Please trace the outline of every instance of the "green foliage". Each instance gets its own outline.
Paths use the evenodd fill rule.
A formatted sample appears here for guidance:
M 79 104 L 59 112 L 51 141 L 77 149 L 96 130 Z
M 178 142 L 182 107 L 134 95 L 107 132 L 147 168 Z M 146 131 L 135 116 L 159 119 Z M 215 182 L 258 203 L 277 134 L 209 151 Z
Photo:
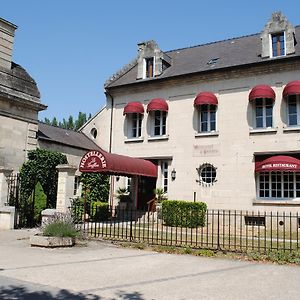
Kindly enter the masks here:
M 74 120 L 73 116 L 70 115 L 67 120 L 67 122 L 65 118 L 64 117 L 62 121 L 58 121 L 56 117 L 53 117 L 52 121 L 49 120 L 51 119 L 45 118 L 43 122 L 49 125 L 56 126 L 60 127 L 61 128 L 73 130 L 77 130 L 83 126 L 91 117 L 91 115 L 90 113 L 87 119 L 86 113 L 79 112 L 78 115 L 77 119 Z
M 154 188 L 154 193 L 156 198 L 158 202 L 159 203 L 165 200 L 167 200 L 166 194 L 163 189 L 164 188 L 156 188 L 155 190 Z
M 96 202 L 92 202 L 90 206 L 90 218 L 94 221 L 107 221 L 110 215 L 109 209 L 109 205 L 107 202 L 103 202 L 97 201 Z
M 31 206 L 33 201 L 34 201 L 34 223 L 39 223 L 41 219 L 41 212 L 46 208 L 47 204 L 47 197 L 45 193 L 44 192 L 43 188 L 40 183 L 39 181 L 36 185 L 34 190 L 30 196 L 28 200 L 28 204 L 29 202 Z
M 57 182 L 57 173 L 56 166 L 60 164 L 66 164 L 67 160 L 66 156 L 60 153 L 47 150 L 40 149 L 36 149 L 28 152 L 28 161 L 24 163 L 21 169 L 20 174 L 21 185 L 20 189 L 21 195 L 21 202 L 23 206 L 28 207 L 30 206 L 29 199 L 36 184 L 38 181 L 40 183 L 47 197 L 47 208 L 54 208 L 56 204 Z M 27 220 L 30 216 L 27 215 L 23 217 Z M 26 223 L 26 220 L 23 221 Z
M 176 226 L 187 227 L 192 228 L 200 226 L 202 227 L 205 226 L 205 221 L 207 206 L 204 202 L 196 202 L 198 203 L 184 201 L 172 200 L 166 200 L 162 202 L 162 215 L 165 225 L 170 226 Z
M 46 236 L 65 237 L 74 237 L 78 236 L 78 233 L 76 229 L 73 224 L 64 222 L 65 221 L 55 221 L 55 222 L 48 224 L 43 228 L 43 235 Z
M 265 253 L 261 253 L 257 251 L 250 251 L 246 254 L 252 259 L 258 261 L 268 261 L 275 262 L 279 264 L 290 263 L 296 264 L 300 264 L 300 251 L 295 250 L 293 251 L 273 250 L 271 250 Z
M 109 184 L 109 176 L 98 173 L 82 173 L 80 180 L 82 183 L 83 190 L 83 194 L 82 197 L 86 197 L 87 204 L 88 203 L 95 201 L 108 202 L 110 185 Z
M 128 190 L 125 188 L 119 187 L 117 191 L 116 197 L 120 202 L 124 202 L 125 203 L 132 201 L 131 200 Z

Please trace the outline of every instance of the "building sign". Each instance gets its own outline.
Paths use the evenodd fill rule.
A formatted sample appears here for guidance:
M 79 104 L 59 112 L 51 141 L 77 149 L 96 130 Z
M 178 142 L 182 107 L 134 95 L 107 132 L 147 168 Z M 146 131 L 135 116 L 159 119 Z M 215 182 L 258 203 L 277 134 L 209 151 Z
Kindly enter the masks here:
M 219 145 L 213 145 L 215 144 L 207 145 L 195 145 L 194 143 L 193 148 L 193 157 L 207 157 L 220 156 L 220 154 Z
M 79 169 L 79 171 L 84 172 L 96 172 L 107 167 L 107 163 L 105 158 L 103 154 L 99 151 L 93 150 L 94 151 L 90 151 L 83 156 L 80 162 Z
M 280 163 L 273 163 L 269 164 L 265 164 L 261 166 L 261 169 L 269 169 L 267 170 L 274 169 L 283 169 L 283 170 L 287 169 L 291 170 L 289 169 L 297 169 L 298 165 L 296 164 Z

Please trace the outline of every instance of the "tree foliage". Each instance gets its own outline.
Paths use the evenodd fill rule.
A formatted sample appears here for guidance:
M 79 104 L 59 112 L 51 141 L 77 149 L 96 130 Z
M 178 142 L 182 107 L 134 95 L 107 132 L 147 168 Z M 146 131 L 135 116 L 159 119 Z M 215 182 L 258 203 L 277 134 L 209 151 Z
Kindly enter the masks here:
M 109 176 L 98 173 L 82 173 L 80 180 L 82 183 L 83 193 L 87 192 L 86 193 L 86 199 L 88 202 L 97 201 L 107 202 L 109 197 L 109 187 L 110 189 L 109 180 Z
M 21 186 L 21 196 L 24 202 L 26 202 L 35 187 L 36 183 L 39 181 L 47 197 L 47 208 L 54 208 L 56 204 L 57 184 L 57 177 L 58 173 L 55 167 L 60 164 L 64 164 L 68 163 L 66 156 L 60 153 L 42 149 L 37 149 L 28 152 L 28 160 L 23 165 L 20 172 Z
M 87 117 L 86 113 L 80 112 L 79 112 L 76 120 L 71 114 L 66 121 L 66 119 L 64 117 L 62 121 L 58 121 L 56 117 L 55 117 L 51 120 L 48 118 L 44 118 L 43 122 L 49 125 L 56 126 L 57 126 L 61 128 L 73 130 L 77 130 L 83 126 L 91 117 L 91 114 Z

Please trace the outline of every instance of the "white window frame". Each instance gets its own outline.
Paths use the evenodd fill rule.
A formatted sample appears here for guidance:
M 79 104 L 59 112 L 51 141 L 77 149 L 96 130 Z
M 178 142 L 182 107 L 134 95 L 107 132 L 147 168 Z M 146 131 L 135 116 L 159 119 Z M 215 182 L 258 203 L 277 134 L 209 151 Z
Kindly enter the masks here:
M 286 172 L 278 171 L 276 172 L 264 172 L 256 174 L 256 194 L 258 199 L 282 200 L 289 200 L 293 199 L 300 198 L 300 172 Z M 289 176 L 288 178 L 292 177 L 294 181 L 284 181 L 285 176 Z M 284 195 L 285 190 L 289 193 L 293 193 L 292 197 Z M 265 184 L 262 189 L 260 185 L 263 185 L 262 179 L 264 179 Z M 268 196 L 261 196 L 261 190 L 265 195 L 267 192 Z M 275 181 L 272 179 L 274 177 L 281 180 Z M 292 187 L 292 189 L 286 186 L 290 183 Z M 271 195 L 277 193 L 275 197 Z M 282 196 L 277 196 L 279 193 Z M 276 188 L 274 188 L 276 184 Z
M 153 56 L 154 57 L 147 57 L 143 58 L 143 79 L 152 78 L 154 77 L 155 71 L 155 57 Z M 147 59 L 151 59 L 152 58 L 153 60 L 153 76 L 151 77 L 147 77 L 147 75 L 146 77 L 147 71 L 146 67 L 147 69 L 146 63 Z
M 286 108 L 287 120 L 287 126 L 289 127 L 293 127 L 300 126 L 300 95 L 291 95 L 286 98 L 286 104 L 287 110 Z M 290 123 L 289 103 L 292 99 L 289 97 L 294 96 L 295 96 L 296 106 L 296 111 L 297 123 L 292 125 Z
M 168 161 L 162 161 L 160 162 L 161 174 L 161 186 L 164 192 L 164 193 L 168 193 L 169 174 L 169 166 Z
M 252 126 L 256 129 L 262 129 L 273 128 L 274 126 L 274 119 L 273 114 L 274 106 L 274 102 L 272 99 L 269 101 L 272 101 L 272 113 L 271 118 L 272 116 L 272 122 L 271 126 L 266 126 L 266 105 L 266 101 L 270 99 L 268 98 L 258 98 L 253 100 L 253 122 L 254 126 Z M 262 116 L 263 122 L 263 126 L 259 127 L 257 125 L 257 118 L 256 109 L 258 105 L 257 106 L 257 101 L 261 99 L 262 101 L 262 112 L 263 110 Z
M 152 121 L 151 122 L 151 136 L 153 137 L 157 137 L 166 136 L 167 134 L 167 112 L 163 111 L 156 110 L 151 112 Z M 159 125 L 157 126 L 155 125 L 156 119 L 156 115 L 159 114 Z M 159 127 L 159 134 L 155 134 L 155 128 L 158 127 Z M 163 129 L 165 126 L 165 131 L 163 134 Z
M 274 58 L 279 57 L 286 56 L 286 32 L 284 31 L 280 31 L 276 33 L 274 32 L 269 34 L 269 38 L 270 52 L 270 58 Z M 274 35 L 281 34 L 279 33 L 283 33 L 284 37 L 284 53 L 283 55 L 273 56 L 273 49 L 272 36 Z
M 128 127 L 127 134 L 128 138 L 132 139 L 137 138 L 141 138 L 142 136 L 142 128 L 143 114 L 137 113 L 128 113 L 127 116 L 127 121 Z M 136 129 L 136 134 L 134 137 L 133 131 L 135 127 Z
M 202 130 L 202 122 L 203 124 L 201 117 L 202 110 L 204 105 L 200 105 L 198 108 L 198 133 L 203 133 L 216 132 L 217 130 L 217 106 L 213 105 L 207 105 L 208 108 L 207 113 L 207 130 Z M 212 130 L 211 127 L 211 115 L 214 113 L 215 115 L 215 129 Z M 215 111 L 213 112 L 212 109 L 213 107 Z
M 74 196 L 76 196 L 80 194 L 81 187 L 80 184 L 81 184 L 80 180 L 80 176 L 76 176 L 75 174 L 74 178 L 73 193 Z

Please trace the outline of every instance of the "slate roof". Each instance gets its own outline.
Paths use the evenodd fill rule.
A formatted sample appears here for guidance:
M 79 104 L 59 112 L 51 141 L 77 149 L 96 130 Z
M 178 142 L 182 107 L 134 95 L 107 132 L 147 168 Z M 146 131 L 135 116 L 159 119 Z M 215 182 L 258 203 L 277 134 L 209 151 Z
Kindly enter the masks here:
M 45 124 L 46 123 L 38 122 L 38 131 L 37 136 L 38 140 L 46 141 L 59 144 L 73 147 L 85 150 L 96 150 L 100 149 L 94 142 L 85 135 L 83 133 L 57 127 Z
M 28 74 L 26 70 L 17 64 L 12 62 L 11 69 L 9 70 L 0 67 L 0 93 L 7 96 L 18 98 L 26 100 L 40 103 L 40 93 L 38 89 L 37 85 L 33 78 Z
M 288 56 L 277 58 L 261 58 L 261 41 L 260 37 L 261 33 L 210 43 L 187 48 L 179 49 L 165 52 L 172 60 L 171 66 L 164 71 L 163 74 L 157 77 L 149 79 L 137 80 L 137 64 L 130 68 L 126 73 L 107 84 L 105 88 L 115 87 L 130 84 L 163 79 L 178 76 L 227 68 L 238 67 L 245 65 L 261 63 L 267 61 L 282 60 L 300 56 L 300 26 L 295 26 L 295 36 L 298 43 L 295 47 L 296 53 Z M 210 60 L 218 58 L 215 64 L 209 64 Z

